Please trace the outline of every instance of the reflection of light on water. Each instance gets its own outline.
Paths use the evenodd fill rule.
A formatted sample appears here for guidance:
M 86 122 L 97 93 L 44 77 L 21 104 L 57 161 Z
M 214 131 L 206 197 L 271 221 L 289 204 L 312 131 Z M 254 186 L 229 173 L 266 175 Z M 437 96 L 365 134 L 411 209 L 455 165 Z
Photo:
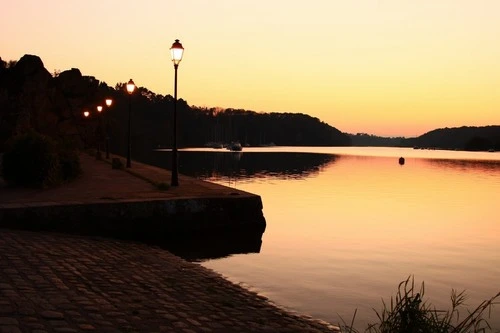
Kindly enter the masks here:
M 182 150 L 180 156 L 182 173 L 261 195 L 267 226 L 260 253 L 234 256 L 202 263 L 235 281 L 245 282 L 277 303 L 331 322 L 338 322 L 337 312 L 344 318 L 351 318 L 354 309 L 358 307 L 357 324 L 362 325 L 375 318 L 372 308 L 380 309 L 381 297 L 386 300 L 396 292 L 397 283 L 414 273 L 416 281 L 425 281 L 427 295 L 438 308 L 448 308 L 451 289 L 467 289 L 469 309 L 497 292 L 500 273 L 500 227 L 497 222 L 496 199 L 500 190 L 500 153 L 480 153 L 445 151 L 428 151 L 400 148 L 278 147 L 253 149 L 245 147 L 238 161 L 232 160 L 229 152 Z M 491 323 L 500 328 L 500 316 L 498 308 Z M 405 165 L 399 165 L 398 158 L 405 156 Z
M 311 153 L 339 155 L 358 156 L 398 157 L 411 158 L 436 159 L 485 160 L 493 160 L 500 161 L 500 152 L 475 152 L 447 150 L 429 150 L 408 148 L 388 147 L 285 147 L 275 146 L 273 147 L 245 147 L 242 153 Z M 219 152 L 221 151 L 208 148 L 187 148 L 180 151 L 193 152 Z M 229 150 L 227 153 L 231 153 Z
M 356 320 L 360 326 L 376 318 L 371 308 L 380 309 L 382 297 L 387 301 L 395 292 L 400 281 L 414 273 L 416 281 L 425 281 L 427 298 L 439 308 L 449 308 L 449 296 L 452 288 L 459 290 L 466 289 L 469 296 L 468 304 L 471 309 L 500 290 L 498 279 L 500 273 L 500 227 L 498 223 L 497 198 L 500 191 L 500 161 L 474 161 L 480 154 L 460 152 L 441 152 L 446 158 L 439 158 L 437 151 L 429 151 L 435 157 L 420 159 L 405 153 L 405 166 L 399 165 L 400 149 L 390 152 L 382 148 L 383 153 L 391 156 L 370 157 L 359 154 L 341 154 L 332 160 L 312 159 L 298 160 L 306 165 L 302 168 L 248 170 L 242 167 L 236 181 L 231 178 L 231 186 L 262 196 L 267 225 L 260 254 L 238 255 L 225 259 L 210 261 L 203 264 L 236 281 L 243 281 L 278 303 L 332 322 L 338 322 L 337 312 L 344 318 L 350 318 L 355 308 L 359 308 Z M 490 322 L 500 328 L 500 315 L 497 308 Z M 239 167 L 254 155 L 246 150 Z M 294 159 L 295 152 L 289 155 L 281 155 L 280 159 Z M 457 159 L 467 155 L 467 160 L 452 160 L 453 153 Z M 223 173 L 216 181 L 225 181 Z M 367 148 L 365 155 L 375 151 Z

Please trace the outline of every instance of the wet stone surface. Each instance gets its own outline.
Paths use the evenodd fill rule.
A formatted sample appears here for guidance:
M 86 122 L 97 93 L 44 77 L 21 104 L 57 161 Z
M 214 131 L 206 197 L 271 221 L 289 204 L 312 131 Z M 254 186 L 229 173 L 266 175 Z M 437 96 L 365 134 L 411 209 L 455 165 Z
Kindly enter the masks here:
M 0 229 L 0 333 L 11 332 L 242 332 L 336 332 L 335 327 L 322 322 L 287 312 L 274 306 L 264 298 L 226 280 L 219 275 L 197 264 L 187 262 L 160 248 L 137 243 L 106 239 Z

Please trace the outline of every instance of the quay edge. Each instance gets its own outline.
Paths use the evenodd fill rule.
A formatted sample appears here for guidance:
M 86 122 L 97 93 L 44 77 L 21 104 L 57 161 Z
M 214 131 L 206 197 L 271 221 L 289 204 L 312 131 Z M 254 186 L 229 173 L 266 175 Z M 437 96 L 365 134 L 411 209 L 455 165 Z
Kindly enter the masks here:
M 126 200 L 103 202 L 80 202 L 60 204 L 55 203 L 23 204 L 0 204 L 0 227 L 29 230 L 65 232 L 85 235 L 104 236 L 140 240 L 166 240 L 176 238 L 216 235 L 226 232 L 234 232 L 262 234 L 265 230 L 266 223 L 262 210 L 262 202 L 260 197 L 255 195 L 240 196 L 189 198 L 179 198 L 136 200 Z

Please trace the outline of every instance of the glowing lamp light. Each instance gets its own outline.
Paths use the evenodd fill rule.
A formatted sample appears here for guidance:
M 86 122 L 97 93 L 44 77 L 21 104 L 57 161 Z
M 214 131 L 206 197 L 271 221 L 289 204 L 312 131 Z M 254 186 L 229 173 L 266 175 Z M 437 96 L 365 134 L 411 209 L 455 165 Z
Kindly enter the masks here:
M 110 107 L 112 104 L 113 100 L 109 98 L 108 97 L 105 101 L 106 106 Z
M 97 111 L 100 113 L 103 109 L 103 107 L 99 105 L 98 107 L 97 105 Z
M 174 65 L 178 65 L 182 59 L 184 49 L 182 45 L 179 41 L 177 38 L 170 49 L 171 54 L 171 58 L 174 64 Z
M 84 117 L 87 117 L 85 118 L 89 117 L 90 113 L 89 111 L 84 111 L 83 113 Z
M 130 79 L 126 86 L 127 92 L 131 95 L 134 91 L 136 87 L 132 79 Z

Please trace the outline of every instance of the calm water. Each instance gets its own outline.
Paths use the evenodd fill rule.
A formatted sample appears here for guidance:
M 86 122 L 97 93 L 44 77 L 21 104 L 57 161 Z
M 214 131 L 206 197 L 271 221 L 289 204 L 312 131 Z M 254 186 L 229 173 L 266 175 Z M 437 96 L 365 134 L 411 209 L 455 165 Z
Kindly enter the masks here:
M 413 274 L 417 283 L 425 282 L 427 299 L 439 308 L 449 308 L 449 297 L 452 289 L 467 290 L 469 309 L 500 291 L 500 153 L 481 153 L 391 148 L 333 148 L 274 147 L 270 148 L 246 148 L 239 154 L 210 149 L 186 150 L 180 152 L 180 172 L 257 194 L 262 197 L 267 225 L 258 253 L 236 254 L 221 258 L 201 261 L 201 265 L 211 268 L 235 282 L 240 283 L 268 297 L 280 306 L 335 323 L 342 317 L 348 322 L 357 308 L 357 327 L 362 328 L 377 318 L 372 308 L 381 309 L 381 298 L 387 301 L 396 292 L 398 283 Z M 155 163 L 168 167 L 167 152 L 155 152 Z M 496 329 L 500 328 L 500 305 L 495 308 L 490 321 Z M 402 166 L 397 163 L 400 156 L 406 157 Z

